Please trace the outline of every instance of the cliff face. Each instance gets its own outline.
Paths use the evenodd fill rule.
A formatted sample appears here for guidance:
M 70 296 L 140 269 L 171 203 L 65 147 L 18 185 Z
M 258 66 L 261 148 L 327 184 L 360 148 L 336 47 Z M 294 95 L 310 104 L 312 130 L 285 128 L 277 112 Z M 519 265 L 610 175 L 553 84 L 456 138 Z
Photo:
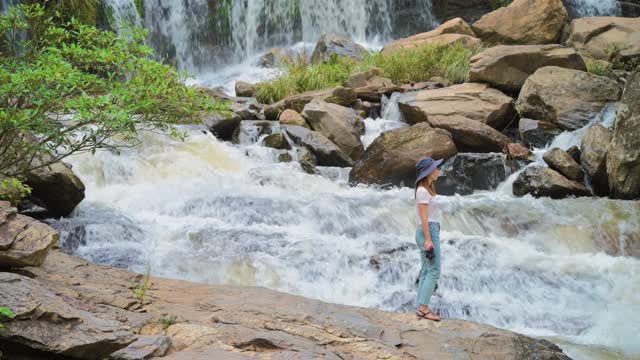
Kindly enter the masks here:
M 133 296 L 144 281 L 143 276 L 120 269 L 98 266 L 54 249 L 40 267 L 24 268 L 22 274 L 0 273 L 0 293 L 11 298 L 15 308 L 16 318 L 3 323 L 4 329 L 0 331 L 0 350 L 6 355 L 30 352 L 32 358 L 47 358 L 51 352 L 79 358 L 94 358 L 99 351 L 123 349 L 111 356 L 115 358 L 150 358 L 165 355 L 167 359 L 305 358 L 352 359 L 568 359 L 559 348 L 547 341 L 534 339 L 485 325 L 459 320 L 447 320 L 437 323 L 416 319 L 415 315 L 393 313 L 325 303 L 261 288 L 246 288 L 227 286 L 216 286 L 152 277 L 143 296 Z M 58 325 L 74 336 L 63 336 Z M 39 307 L 29 310 L 29 305 L 37 303 Z

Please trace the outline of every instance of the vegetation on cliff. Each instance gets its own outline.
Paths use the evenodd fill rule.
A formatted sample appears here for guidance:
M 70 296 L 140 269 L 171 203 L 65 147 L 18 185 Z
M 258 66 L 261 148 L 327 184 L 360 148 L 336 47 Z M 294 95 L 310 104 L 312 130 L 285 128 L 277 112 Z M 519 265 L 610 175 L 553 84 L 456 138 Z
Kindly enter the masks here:
M 348 79 L 351 74 L 368 70 L 375 67 L 380 69 L 380 75 L 388 78 L 398 83 L 403 83 L 427 81 L 434 76 L 439 76 L 454 84 L 461 83 L 467 80 L 471 57 L 480 52 L 483 48 L 469 49 L 460 44 L 439 46 L 427 45 L 418 48 L 401 50 L 391 54 L 384 54 L 377 52 L 370 53 L 361 61 L 343 57 L 334 57 L 327 63 L 308 64 L 306 57 L 286 60 L 281 63 L 286 73 L 281 77 L 259 84 L 256 96 L 259 102 L 270 104 L 289 96 L 307 91 L 323 89 L 340 85 Z
M 185 74 L 177 72 L 171 67 L 151 59 L 152 49 L 144 45 L 145 30 L 133 29 L 122 37 L 112 32 L 103 31 L 74 18 L 65 21 L 52 15 L 42 4 L 15 6 L 0 17 L 0 114 L 0 178 L 22 178 L 30 171 L 61 160 L 74 153 L 91 152 L 104 148 L 113 150 L 136 143 L 138 132 L 142 130 L 165 131 L 177 136 L 182 136 L 171 124 L 191 121 L 198 111 L 224 111 L 224 105 L 213 101 L 197 89 L 184 84 Z

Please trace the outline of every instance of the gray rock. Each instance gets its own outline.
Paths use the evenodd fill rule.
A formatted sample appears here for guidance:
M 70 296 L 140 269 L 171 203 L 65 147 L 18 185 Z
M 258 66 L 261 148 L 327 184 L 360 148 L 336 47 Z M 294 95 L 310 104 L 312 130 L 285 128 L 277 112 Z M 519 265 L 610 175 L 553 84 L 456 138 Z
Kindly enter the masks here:
M 234 133 L 242 120 L 263 120 L 264 118 L 261 114 L 261 106 L 254 101 L 244 101 L 236 99 L 237 101 L 232 102 L 229 109 L 230 113 L 201 114 L 202 121 L 216 138 L 225 141 L 231 141 Z
M 559 199 L 574 196 L 578 197 L 583 196 L 591 196 L 591 194 L 585 186 L 577 182 L 568 179 L 556 171 L 545 167 L 537 166 L 531 166 L 524 170 L 513 183 L 513 193 L 517 196 L 523 196 L 529 194 L 535 197 L 549 197 L 555 199 Z
M 610 144 L 606 162 L 609 186 L 611 190 L 611 196 L 616 198 L 631 199 L 640 197 L 640 71 L 636 71 L 628 80 L 623 97 L 619 105 L 613 136 Z
M 315 99 L 319 99 L 329 103 L 332 103 L 348 107 L 352 106 L 357 100 L 356 94 L 354 88 L 339 87 L 331 89 L 326 89 L 306 92 L 288 97 L 273 104 L 269 105 L 264 108 L 264 114 L 267 120 L 276 120 L 283 111 L 287 109 L 292 109 L 299 113 L 303 111 L 305 105 Z
M 441 174 L 436 183 L 436 189 L 439 194 L 448 195 L 460 194 L 461 195 L 467 195 L 472 193 L 476 190 L 493 190 L 501 183 L 512 173 L 516 166 L 515 162 L 508 160 L 506 154 L 496 153 L 459 153 L 444 162 L 441 167 Z
M 61 162 L 57 162 L 51 165 L 30 171 L 27 175 L 25 183 L 32 188 L 31 197 L 38 200 L 34 202 L 40 203 L 46 207 L 53 217 L 61 217 L 69 215 L 75 208 L 85 198 L 85 187 L 81 180 L 76 176 L 69 166 Z M 52 158 L 46 154 L 44 161 L 47 162 Z
M 318 41 L 312 54 L 311 59 L 312 63 L 326 62 L 330 61 L 333 56 L 337 56 L 346 57 L 358 60 L 361 60 L 367 52 L 366 48 L 358 44 L 349 38 L 335 34 L 323 34 Z
M 240 122 L 239 126 L 236 129 L 232 137 L 232 141 L 237 144 L 255 144 L 261 136 L 274 134 L 280 130 L 281 126 L 278 122 L 262 120 L 245 120 Z
M 302 115 L 313 130 L 322 134 L 339 147 L 353 160 L 358 160 L 364 151 L 364 147 L 360 138 L 361 131 L 364 126 L 364 122 L 360 116 L 355 110 L 335 104 L 327 103 L 318 99 L 314 99 L 304 107 Z
M 336 145 L 323 135 L 319 133 L 300 126 L 288 125 L 285 128 L 286 133 L 296 145 L 305 147 L 311 152 L 316 159 L 317 165 L 324 166 L 349 167 L 353 165 L 352 160 Z
M 257 89 L 256 85 L 254 84 L 242 81 L 237 81 L 235 84 L 235 88 L 236 96 L 241 97 L 251 97 L 255 96 Z
M 0 332 L 0 341 L 19 344 L 25 347 L 59 356 L 65 356 L 82 359 L 101 359 L 107 357 L 112 353 L 125 347 L 135 340 L 134 336 L 120 330 L 118 321 L 104 320 L 96 317 L 89 312 L 77 309 L 68 303 L 54 292 L 42 286 L 35 280 L 24 276 L 11 273 L 0 273 L 0 303 L 12 310 L 15 316 L 12 320 L 3 323 L 3 328 Z
M 31 266 L 38 266 L 42 264 L 50 250 L 58 243 L 59 237 L 59 233 L 49 226 L 33 219 L 29 217 L 17 214 L 15 208 L 8 207 L 0 208 L 0 268 L 17 268 Z
M 428 122 L 434 127 L 449 131 L 452 135 L 457 148 L 461 151 L 480 152 L 501 152 L 511 142 L 510 138 L 491 127 L 481 122 L 469 119 L 463 116 L 452 115 L 448 117 L 431 117 Z
M 525 118 L 521 118 L 519 124 L 519 133 L 523 143 L 528 146 L 536 148 L 543 148 L 553 140 L 558 135 L 563 131 L 556 125 L 550 122 L 534 120 Z
M 569 179 L 580 182 L 584 181 L 584 172 L 578 163 L 565 151 L 559 148 L 554 148 L 543 154 L 543 160 L 548 164 L 550 168 L 557 171 Z
M 577 70 L 548 66 L 539 69 L 526 80 L 517 100 L 516 107 L 521 117 L 549 121 L 564 129 L 574 130 L 583 127 L 608 104 L 620 100 L 620 88 L 617 82 L 606 77 L 600 76 Z
M 581 140 L 581 150 L 580 161 L 582 166 L 590 178 L 592 187 L 597 195 L 604 196 L 608 195 L 609 191 L 609 186 L 607 172 L 607 158 L 608 148 L 612 138 L 613 132 L 601 125 L 596 125 L 587 129 Z
M 136 340 L 125 348 L 111 354 L 110 359 L 115 360 L 139 360 L 148 359 L 154 357 L 160 357 L 164 356 L 171 345 L 171 338 L 167 336 L 151 335 L 143 335 L 137 337 Z
M 426 156 L 430 156 L 437 159 L 446 159 L 456 154 L 457 150 L 450 133 L 445 130 L 432 128 L 428 123 L 421 123 L 410 127 L 396 129 L 382 133 L 366 150 L 362 157 L 354 166 L 349 177 L 351 183 L 362 183 L 413 187 L 415 178 L 415 165 L 417 161 Z
M 276 133 L 269 135 L 265 138 L 263 142 L 264 146 L 276 149 L 288 150 L 291 149 L 291 146 L 284 135 L 285 134 L 279 133 Z

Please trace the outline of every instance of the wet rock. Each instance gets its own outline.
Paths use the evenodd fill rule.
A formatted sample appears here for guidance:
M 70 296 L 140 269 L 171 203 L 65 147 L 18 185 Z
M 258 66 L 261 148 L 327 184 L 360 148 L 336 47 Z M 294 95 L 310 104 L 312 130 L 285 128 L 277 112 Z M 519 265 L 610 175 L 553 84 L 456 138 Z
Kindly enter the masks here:
M 288 135 L 296 145 L 305 147 L 311 152 L 316 159 L 317 164 L 321 166 L 326 166 L 349 167 L 353 165 L 351 158 L 346 154 L 336 145 L 320 133 L 300 126 L 286 125 L 285 130 Z
M 3 323 L 3 327 L 0 333 L 0 340 L 10 344 L 14 343 L 25 347 L 59 356 L 65 356 L 82 359 L 101 359 L 133 342 L 135 338 L 127 332 L 121 331 L 117 321 L 99 319 L 86 311 L 75 308 L 54 292 L 40 285 L 37 281 L 24 276 L 11 273 L 0 273 L 0 303 L 12 310 L 15 316 L 12 320 Z
M 265 107 L 264 112 L 266 119 L 272 120 L 276 120 L 280 114 L 287 109 L 292 109 L 299 113 L 303 111 L 305 105 L 315 99 L 323 100 L 323 101 L 349 107 L 355 103 L 357 99 L 355 91 L 353 88 L 338 87 L 333 89 L 326 89 L 306 92 L 288 97 L 273 104 Z
M 489 48 L 471 58 L 471 66 L 469 72 L 469 78 L 471 82 L 486 82 L 499 89 L 509 92 L 516 92 L 520 90 L 528 77 L 541 67 L 554 66 L 586 71 L 586 66 L 582 58 L 574 49 L 557 45 L 503 45 Z
M 587 17 L 573 20 L 569 26 L 563 41 L 567 46 L 571 46 L 579 51 L 597 59 L 610 60 L 610 56 L 617 56 L 623 59 L 628 59 L 640 57 L 640 18 L 606 17 Z M 612 49 L 617 49 L 616 53 L 611 52 Z
M 613 135 L 607 156 L 606 165 L 611 196 L 616 198 L 631 199 L 640 197 L 640 71 L 636 71 L 629 79 L 619 106 Z
M 595 75 L 582 71 L 551 66 L 539 69 L 527 79 L 521 91 L 516 104 L 516 108 L 522 117 L 549 121 L 564 129 L 574 130 L 584 126 L 609 103 L 618 101 L 620 97 L 620 88 L 615 81 L 605 77 Z
M 32 202 L 44 205 L 53 217 L 63 217 L 69 215 L 75 208 L 85 198 L 85 187 L 81 180 L 76 176 L 69 166 L 62 162 L 56 162 L 56 163 L 30 171 L 27 175 L 25 183 L 32 188 L 31 196 Z M 46 154 L 44 161 L 47 162 L 52 158 Z
M 230 113 L 212 113 L 202 114 L 200 117 L 202 121 L 216 138 L 225 141 L 231 141 L 234 133 L 242 120 L 263 120 L 261 113 L 262 107 L 253 100 L 251 101 L 240 102 L 236 101 L 232 102 L 229 108 Z
M 400 96 L 398 100 L 398 105 L 406 121 L 413 124 L 426 121 L 436 120 L 453 116 L 460 116 L 483 123 L 492 127 L 501 129 L 512 120 L 513 114 L 512 98 L 486 84 L 474 83 L 465 83 L 459 85 L 433 90 L 425 90 L 406 93 Z
M 281 124 L 286 125 L 294 125 L 301 126 L 309 128 L 309 126 L 304 119 L 301 114 L 294 110 L 286 109 L 280 114 L 278 119 Z
M 580 147 L 574 145 L 565 151 L 575 160 L 573 161 L 575 161 L 580 164 L 581 162 L 581 152 Z
M 290 150 L 291 146 L 284 135 L 285 134 L 279 133 L 273 133 L 275 134 L 268 135 L 263 141 L 264 146 L 276 149 L 286 150 Z
M 136 340 L 125 348 L 113 353 L 110 357 L 111 360 L 141 360 L 164 356 L 171 345 L 171 338 L 167 336 L 148 335 L 137 336 Z
M 473 31 L 484 41 L 490 43 L 531 45 L 556 43 L 559 39 L 568 14 L 561 0 L 514 0 L 510 5 L 498 9 L 484 16 L 472 25 Z
M 364 147 L 360 138 L 364 124 L 362 118 L 355 110 L 335 104 L 328 103 L 316 99 L 307 104 L 304 108 L 302 115 L 307 121 L 312 129 L 322 134 L 339 147 L 346 154 L 353 160 L 358 160 L 364 151 Z
M 458 194 L 463 195 L 467 195 L 472 193 L 476 190 L 494 190 L 501 183 L 506 180 L 515 168 L 515 162 L 507 160 L 506 154 L 496 153 L 458 153 L 457 155 L 445 161 L 441 167 L 441 174 L 436 183 L 437 194 L 450 195 Z
M 337 34 L 323 34 L 318 41 L 312 54 L 311 59 L 311 63 L 328 62 L 334 56 L 346 57 L 357 60 L 362 60 L 367 51 L 367 49 L 348 38 Z
M 519 160 L 529 162 L 533 161 L 533 155 L 531 151 L 526 147 L 521 144 L 517 143 L 509 143 L 506 147 L 506 152 L 508 159 L 515 160 Z
M 460 151 L 483 152 L 501 152 L 511 142 L 510 138 L 489 126 L 481 122 L 477 121 L 461 116 L 452 115 L 448 117 L 438 116 L 430 117 L 428 121 L 433 127 L 446 130 L 452 134 L 455 145 Z
M 237 144 L 255 144 L 261 136 L 275 134 L 280 128 L 280 124 L 272 121 L 258 120 L 245 120 L 240 122 L 239 126 L 236 129 L 232 137 L 232 141 Z
M 539 166 L 531 166 L 524 170 L 513 183 L 513 193 L 517 196 L 523 196 L 529 194 L 535 197 L 549 197 L 555 199 L 559 199 L 573 196 L 577 197 L 584 196 L 591 196 L 591 194 L 585 186 L 577 182 L 568 179 L 556 171 L 551 169 Z
M 415 179 L 415 163 L 423 157 L 428 156 L 439 159 L 446 159 L 456 154 L 457 150 L 450 133 L 444 130 L 432 128 L 429 124 L 422 123 L 413 126 L 384 132 L 368 147 L 360 160 L 354 165 L 349 177 L 351 183 L 362 183 L 386 185 L 407 186 L 412 187 Z
M 236 96 L 241 97 L 251 97 L 255 96 L 257 89 L 255 84 L 252 84 L 247 82 L 241 81 L 237 81 L 235 84 L 235 88 Z
M 382 104 L 381 102 L 377 102 L 361 101 L 354 109 L 361 111 L 363 117 L 367 118 L 368 117 L 375 119 L 381 116 Z
M 9 207 L 0 207 L 0 268 L 18 268 L 30 266 L 38 266 L 42 264 L 51 249 L 58 244 L 59 237 L 59 233 L 52 228 L 45 224 L 26 216 L 17 214 L 15 208 Z
M 606 196 L 609 192 L 609 186 L 607 174 L 607 167 L 606 163 L 607 159 L 608 148 L 614 132 L 598 124 L 587 129 L 581 140 L 581 147 L 580 162 L 591 180 L 592 187 L 597 195 Z
M 548 165 L 552 169 L 557 171 L 568 179 L 580 182 L 584 181 L 584 172 L 578 163 L 565 151 L 559 148 L 554 148 L 543 154 L 543 159 Z
M 272 48 L 266 53 L 262 55 L 258 61 L 258 65 L 264 67 L 273 67 L 280 64 L 283 60 L 288 58 L 293 55 L 287 49 L 279 48 Z
M 534 120 L 525 118 L 521 118 L 519 122 L 519 126 L 518 128 L 520 137 L 525 145 L 535 148 L 543 148 L 548 144 L 553 141 L 554 138 L 559 135 L 562 131 L 558 126 L 550 122 Z
M 475 34 L 469 25 L 462 18 L 455 18 L 444 23 L 431 31 L 417 34 L 409 37 L 393 41 L 385 45 L 382 50 L 382 54 L 389 54 L 401 49 L 414 48 L 427 44 L 433 43 L 433 38 L 448 34 L 453 35 L 458 35 L 457 39 L 464 38 L 475 38 Z

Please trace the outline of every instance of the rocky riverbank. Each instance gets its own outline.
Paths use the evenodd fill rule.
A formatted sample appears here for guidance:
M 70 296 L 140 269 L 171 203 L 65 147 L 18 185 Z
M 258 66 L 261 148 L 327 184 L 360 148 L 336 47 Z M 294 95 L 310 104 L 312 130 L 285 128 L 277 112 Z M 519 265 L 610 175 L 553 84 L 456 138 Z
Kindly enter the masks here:
M 51 248 L 56 246 L 58 234 L 47 225 L 21 217 L 3 202 L 0 212 L 0 239 L 4 245 L 0 251 L 0 303 L 14 313 L 12 318 L 0 316 L 0 359 L 152 359 L 239 359 L 250 358 L 273 359 L 435 359 L 569 359 L 558 347 L 545 340 L 535 339 L 489 326 L 466 321 L 450 319 L 437 323 L 418 320 L 411 314 L 402 314 L 330 304 L 260 288 L 209 285 L 140 275 L 122 269 L 100 266 Z M 38 259 L 27 263 L 8 261 L 31 252 L 39 253 Z

